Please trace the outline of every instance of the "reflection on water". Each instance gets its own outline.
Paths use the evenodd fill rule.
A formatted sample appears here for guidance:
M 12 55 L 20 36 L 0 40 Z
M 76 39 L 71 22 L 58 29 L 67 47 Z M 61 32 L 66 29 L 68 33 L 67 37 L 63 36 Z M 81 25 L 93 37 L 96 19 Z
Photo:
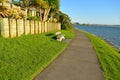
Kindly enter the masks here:
M 119 47 L 120 49 L 120 27 L 116 27 L 106 26 L 75 26 L 79 29 L 84 30 L 93 34 L 95 34 L 107 40 L 108 41 L 109 41 L 117 47 Z

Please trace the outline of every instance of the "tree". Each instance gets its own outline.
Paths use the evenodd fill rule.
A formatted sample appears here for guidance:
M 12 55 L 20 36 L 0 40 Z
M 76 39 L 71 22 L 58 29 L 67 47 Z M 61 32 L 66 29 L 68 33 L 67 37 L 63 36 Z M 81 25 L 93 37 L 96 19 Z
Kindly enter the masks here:
M 59 10 L 60 1 L 58 0 L 53 0 L 55 1 L 51 0 L 48 0 L 50 6 L 50 10 L 49 14 L 48 21 L 52 21 L 50 22 L 54 21 L 56 14 L 58 14 Z
M 51 10 L 52 11 L 56 9 L 57 11 L 59 8 L 59 0 L 33 0 L 33 3 L 34 5 L 38 10 L 40 14 L 40 20 L 44 22 L 48 20 L 48 16 Z M 51 15 L 50 14 L 50 16 L 51 16 Z
M 23 3 L 21 5 L 23 6 L 21 7 L 28 8 L 30 5 L 30 1 L 32 0 L 22 0 L 18 1 Z
M 61 24 L 61 28 L 64 30 L 72 29 L 73 27 L 73 26 L 70 19 L 68 15 L 61 12 L 60 11 L 59 17 L 59 21 Z
M 30 7 L 30 1 L 32 0 L 19 0 L 19 6 L 20 6 L 25 9 L 25 13 L 27 17 L 28 8 Z
M 47 2 L 43 0 L 33 0 L 32 2 L 32 6 L 36 8 L 39 12 L 40 18 L 41 21 L 45 21 L 43 20 L 44 18 L 45 8 L 46 10 L 49 6 Z
M 0 3 L 7 1 L 5 0 L 0 0 Z
M 44 21 L 48 20 L 48 14 L 51 20 L 52 19 L 54 14 L 58 11 L 59 11 L 59 7 L 60 1 L 58 0 L 45 0 L 48 4 L 49 5 L 47 9 L 45 10 L 44 15 Z M 50 13 L 51 13 L 51 14 L 50 15 Z
M 20 0 L 18 1 L 14 1 L 13 4 L 17 6 L 20 6 Z
M 25 8 L 26 14 L 27 14 L 29 7 L 33 7 L 36 8 L 39 13 L 39 16 L 40 20 L 44 22 L 49 20 L 50 22 L 49 18 L 50 19 L 52 20 L 54 15 L 57 14 L 55 13 L 59 11 L 59 7 L 60 1 L 58 0 L 20 0 L 21 5 L 20 3 L 21 7 Z M 18 4 L 17 2 L 16 4 Z
M 8 16 L 9 12 L 8 13 L 8 8 L 5 6 L 0 6 L 0 19 L 2 17 L 3 18 Z
M 3 18 L 7 16 L 8 16 L 9 12 L 8 14 L 8 8 L 6 6 L 0 5 L 0 19 L 2 17 Z M 0 0 L 0 3 L 2 3 L 8 0 Z

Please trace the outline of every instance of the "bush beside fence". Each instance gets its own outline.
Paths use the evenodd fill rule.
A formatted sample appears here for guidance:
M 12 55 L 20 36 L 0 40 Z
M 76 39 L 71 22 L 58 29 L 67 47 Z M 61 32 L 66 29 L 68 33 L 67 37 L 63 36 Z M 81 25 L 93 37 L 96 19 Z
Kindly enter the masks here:
M 37 34 L 41 33 L 54 31 L 62 29 L 61 28 L 61 24 L 59 23 L 44 22 L 43 22 L 31 20 L 16 19 L 7 18 L 3 18 L 1 19 L 0 20 L 0 35 L 4 37 L 18 37 L 22 35 L 23 34 L 27 35 L 28 34 Z

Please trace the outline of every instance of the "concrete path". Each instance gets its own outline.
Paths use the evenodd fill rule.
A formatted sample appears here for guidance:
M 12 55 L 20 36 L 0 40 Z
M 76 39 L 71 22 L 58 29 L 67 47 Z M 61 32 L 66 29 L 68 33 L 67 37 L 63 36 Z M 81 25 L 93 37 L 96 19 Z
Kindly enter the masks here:
M 104 80 L 103 74 L 100 68 L 100 66 L 95 52 L 92 45 L 91 44 L 88 38 L 82 33 L 78 31 L 76 31 L 76 35 L 75 39 L 71 41 L 69 45 L 59 57 L 50 65 L 42 72 L 36 76 L 33 80 Z

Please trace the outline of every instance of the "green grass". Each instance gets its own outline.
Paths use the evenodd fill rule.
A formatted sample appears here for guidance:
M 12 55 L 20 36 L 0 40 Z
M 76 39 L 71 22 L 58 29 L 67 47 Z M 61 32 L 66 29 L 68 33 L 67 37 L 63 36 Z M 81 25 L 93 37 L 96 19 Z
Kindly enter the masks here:
M 97 55 L 101 65 L 101 67 L 104 73 L 105 80 L 120 80 L 120 54 L 117 49 L 113 47 L 106 42 L 102 39 L 99 37 L 89 33 L 85 32 L 84 32 L 89 38 L 93 45 L 97 53 Z
M 65 31 L 67 30 L 62 30 L 61 33 L 66 35 L 65 36 L 65 37 L 71 39 L 75 37 L 75 33 L 74 30 L 69 30 Z
M 67 43 L 61 42 L 56 41 L 54 38 L 54 33 L 48 33 L 44 34 L 39 34 L 23 36 L 15 38 L 0 38 L 0 80 L 31 80 L 40 72 L 47 66 L 64 50 L 67 45 Z M 66 34 L 70 34 L 70 35 L 72 34 L 64 31 Z

